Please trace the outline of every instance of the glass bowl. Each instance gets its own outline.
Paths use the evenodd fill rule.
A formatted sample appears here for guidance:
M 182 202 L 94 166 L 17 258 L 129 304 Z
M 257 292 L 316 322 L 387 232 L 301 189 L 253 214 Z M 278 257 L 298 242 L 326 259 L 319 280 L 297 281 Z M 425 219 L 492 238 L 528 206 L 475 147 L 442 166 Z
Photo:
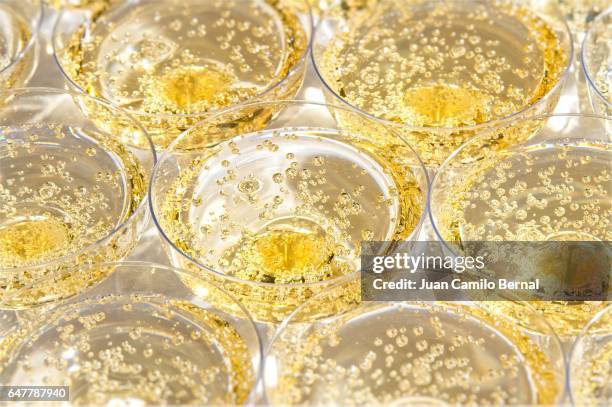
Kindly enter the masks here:
M 73 267 L 95 262 L 121 260 L 130 252 L 144 231 L 149 218 L 146 202 L 150 174 L 156 160 L 153 145 L 141 126 L 124 113 L 106 102 L 66 91 L 42 88 L 32 88 L 0 93 L 0 249 L 0 308 L 23 308 L 47 303 L 75 294 L 105 276 L 68 271 Z M 81 107 L 85 102 L 116 116 L 123 124 L 123 136 L 150 142 L 148 150 L 133 149 L 124 145 L 120 134 L 106 132 L 85 116 Z
M 36 68 L 38 60 L 38 48 L 37 37 L 44 15 L 42 2 L 38 0 L 5 0 L 0 5 L 0 52 L 0 91 L 26 85 Z
M 609 8 L 595 19 L 585 37 L 583 44 L 581 53 L 582 65 L 587 79 L 589 96 L 593 109 L 596 113 L 609 116 L 612 115 L 612 97 L 611 93 L 612 71 L 612 8 Z
M 198 292 L 193 292 L 183 281 L 198 278 L 190 272 L 142 262 L 97 264 L 81 270 L 86 274 L 112 273 L 107 280 L 69 300 L 41 313 L 30 313 L 4 336 L 0 353 L 0 380 L 6 385 L 33 386 L 69 386 L 70 402 L 79 405 L 188 405 L 230 405 L 243 404 L 250 400 L 262 363 L 262 346 L 256 329 L 246 310 L 240 307 L 232 297 L 217 287 L 202 281 Z M 209 296 L 224 297 L 226 302 L 232 302 L 243 312 L 230 315 L 214 307 L 209 300 Z
M 199 122 L 209 113 L 257 100 L 291 99 L 296 95 L 303 81 L 313 25 L 309 4 L 304 0 L 239 0 L 233 1 L 156 0 L 152 1 L 121 1 L 113 3 L 101 13 L 65 11 L 58 19 L 53 36 L 55 58 L 70 85 L 93 96 L 104 98 L 121 107 L 137 118 L 147 130 L 158 148 L 165 148 L 181 133 Z M 93 112 L 92 116 L 101 121 L 112 122 L 113 118 Z
M 574 405 L 604 406 L 612 405 L 612 306 L 608 306 L 597 314 L 584 328 L 576 340 L 571 353 L 569 371 L 569 378 L 570 396 Z
M 324 85 L 327 101 L 351 106 L 367 114 L 397 125 L 427 165 L 436 168 L 461 144 L 485 128 L 497 125 L 502 120 L 551 112 L 556 105 L 572 62 L 573 46 L 569 30 L 554 1 L 471 0 L 425 1 L 384 0 L 371 2 L 355 2 L 352 7 L 341 1 L 331 8 L 316 28 L 312 55 L 315 68 Z M 509 145 L 515 140 L 505 140 Z
M 255 103 L 231 109 L 213 116 L 180 136 L 168 149 L 155 169 L 151 186 L 151 205 L 153 215 L 173 264 L 185 268 L 196 268 L 203 275 L 213 279 L 239 299 L 257 320 L 279 322 L 300 303 L 335 280 L 359 272 L 361 241 L 385 241 L 380 250 L 392 250 L 393 242 L 416 239 L 423 221 L 428 180 L 426 172 L 416 153 L 395 133 L 383 124 L 349 109 L 302 101 Z M 193 150 L 194 139 L 206 139 L 214 147 Z M 281 113 L 266 116 L 266 121 L 254 125 L 251 118 L 272 111 Z M 347 118 L 352 127 L 338 127 L 335 115 Z M 246 117 L 241 126 L 233 125 L 235 117 Z
M 612 249 L 609 243 L 612 239 L 612 190 L 609 183 L 612 178 L 612 149 L 610 127 L 611 118 L 589 115 L 551 115 L 518 122 L 511 128 L 486 132 L 472 139 L 455 152 L 440 168 L 433 182 L 429 199 L 429 211 L 436 234 L 452 254 L 465 253 L 473 242 L 488 244 L 492 254 L 485 262 L 495 277 L 523 281 L 541 281 L 540 294 L 531 304 L 546 315 L 558 334 L 563 337 L 575 336 L 599 309 L 610 300 Z M 515 318 L 518 324 L 528 326 L 530 322 L 522 314 L 522 307 L 510 301 L 492 302 L 499 311 Z M 528 135 L 522 142 L 509 147 L 495 144 L 501 133 L 518 129 Z M 559 287 L 576 291 L 590 289 L 593 294 L 584 301 L 569 301 L 570 297 L 555 295 Z M 537 248 L 525 256 L 515 256 L 524 246 Z M 496 256 L 503 259 L 500 267 L 492 268 L 490 260 Z
M 549 336 L 534 336 L 503 315 L 492 313 L 476 304 L 415 302 L 346 302 L 347 283 L 336 285 L 312 298 L 292 314 L 279 328 L 267 352 L 263 380 L 269 405 L 335 405 L 443 406 L 460 405 L 551 405 L 564 400 L 565 368 L 563 349 L 553 330 L 534 309 L 529 308 L 532 318 Z M 322 313 L 317 310 L 335 303 L 334 312 Z

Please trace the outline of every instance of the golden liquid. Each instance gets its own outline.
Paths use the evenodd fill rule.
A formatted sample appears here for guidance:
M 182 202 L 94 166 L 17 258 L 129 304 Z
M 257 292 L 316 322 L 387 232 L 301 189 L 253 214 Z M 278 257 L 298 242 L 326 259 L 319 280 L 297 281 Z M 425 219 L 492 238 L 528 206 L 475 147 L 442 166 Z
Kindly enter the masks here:
M 554 404 L 562 391 L 564 382 L 555 377 L 555 361 L 543 352 L 534 341 L 503 318 L 497 318 L 476 310 L 451 311 L 437 306 L 427 307 L 405 303 L 405 308 L 363 305 L 320 324 L 289 324 L 270 349 L 279 379 L 268 384 L 267 393 L 272 403 L 295 405 L 379 405 L 402 406 L 406 405 L 429 406 L 464 405 L 515 405 Z M 296 319 L 307 319 L 304 314 Z M 335 299 L 325 298 L 325 303 Z M 328 304 L 319 304 L 323 309 Z
M 2 382 L 26 385 L 70 386 L 70 402 L 76 405 L 188 405 L 237 405 L 245 402 L 254 384 L 255 374 L 246 341 L 233 326 L 214 312 L 202 309 L 182 300 L 169 300 L 162 296 L 119 296 L 111 295 L 74 304 L 44 316 L 35 316 L 19 330 L 10 332 L 3 340 L 0 349 L 0 376 Z
M 611 208 L 609 183 L 612 177 L 611 147 L 603 143 L 585 141 L 574 147 L 537 145 L 525 152 L 501 152 L 473 165 L 463 182 L 448 193 L 448 199 L 440 216 L 444 240 L 455 241 L 495 241 L 499 240 L 520 241 L 572 240 L 587 241 L 612 241 L 612 231 L 606 226 L 610 223 Z M 500 205 L 501 200 L 507 201 L 509 205 Z
M 483 122 L 487 114 L 487 106 L 491 105 L 491 100 L 475 91 L 455 87 L 439 86 L 434 86 L 411 89 L 406 92 L 404 99 L 412 117 L 414 125 L 433 127 L 449 127 L 461 125 L 472 125 Z M 419 104 L 414 103 L 414 100 L 422 102 Z
M 558 82 L 564 71 L 568 58 L 554 29 L 543 19 L 526 8 L 505 2 L 418 2 L 408 5 L 399 1 L 389 0 L 359 11 L 348 12 L 339 30 L 321 52 L 319 63 L 324 79 L 338 95 L 355 107 L 381 118 L 410 126 L 449 129 L 444 132 L 406 131 L 406 136 L 426 163 L 439 164 L 459 145 L 474 133 L 452 128 L 481 124 L 519 112 L 544 97 Z
M 153 2 L 145 7 L 112 7 L 93 20 L 91 28 L 82 27 L 74 33 L 60 53 L 62 64 L 69 77 L 91 95 L 104 97 L 136 115 L 152 136 L 156 145 L 165 147 L 180 133 L 201 120 L 204 114 L 253 99 L 275 86 L 269 97 L 291 98 L 301 81 L 293 78 L 283 85 L 275 87 L 293 69 L 302 57 L 307 47 L 307 35 L 296 14 L 296 8 L 283 0 L 240 0 L 225 2 L 199 2 L 189 1 Z M 100 119 L 112 121 L 112 117 Z
M 612 151 L 609 145 L 585 141 L 577 147 L 557 147 L 535 146 L 524 152 L 500 152 L 474 162 L 463 173 L 463 180 L 445 193 L 446 200 L 437 203 L 436 215 L 442 236 L 447 241 L 457 243 L 475 241 L 513 241 L 520 242 L 539 241 L 593 241 L 608 242 L 612 240 L 612 232 L 609 227 L 612 215 L 610 183 L 612 179 Z M 593 259 L 592 265 L 585 265 L 580 276 L 565 274 L 575 270 L 568 267 L 567 253 L 543 251 L 514 270 L 507 270 L 508 276 L 519 281 L 538 277 L 544 290 L 553 289 L 558 282 L 569 278 L 578 284 L 591 280 L 600 281 L 601 264 Z M 596 312 L 606 305 L 606 301 L 571 302 L 563 301 L 532 301 L 532 305 L 549 317 L 549 321 L 559 335 L 576 335 Z M 523 321 L 521 307 L 510 301 L 497 301 L 487 305 Z M 601 260 L 605 265 L 609 258 L 609 254 L 604 252 Z
M 229 74 L 215 69 L 200 67 L 183 67 L 171 74 L 166 82 L 162 83 L 161 90 L 162 96 L 168 104 L 172 104 L 178 109 L 190 109 L 196 112 L 206 109 L 204 106 L 198 107 L 200 105 L 207 105 L 224 102 L 218 100 L 230 87 L 231 83 L 235 81 Z
M 67 294 L 81 284 L 88 284 L 87 276 L 61 276 L 65 269 L 97 260 L 113 261 L 123 258 L 135 243 L 138 226 L 130 225 L 104 244 L 94 248 L 95 243 L 104 238 L 134 215 L 146 195 L 148 185 L 147 172 L 138 158 L 114 138 L 87 130 L 50 125 L 49 127 L 42 126 L 0 127 L 8 142 L 3 147 L 1 163 L 3 171 L 0 187 L 0 266 L 4 273 L 0 285 L 6 298 L 22 289 L 19 296 L 11 299 L 11 306 L 20 307 L 35 303 L 38 299 Z M 82 141 L 64 145 L 67 131 L 79 131 L 91 137 L 95 142 Z M 54 143 L 63 147 L 50 149 L 48 143 Z M 28 267 L 28 272 L 10 270 Z M 59 278 L 61 283 L 49 279 L 52 275 Z M 91 283 L 99 278 L 91 275 Z M 40 283 L 41 279 L 49 280 L 44 284 Z
M 159 209 L 160 224 L 169 239 L 182 251 L 206 267 L 248 283 L 298 284 L 324 282 L 359 270 L 360 243 L 364 240 L 403 240 L 412 234 L 419 222 L 423 208 L 423 192 L 414 171 L 415 165 L 405 145 L 375 144 L 376 138 L 358 137 L 330 130 L 308 129 L 293 130 L 283 129 L 242 136 L 217 146 L 210 156 L 196 158 L 184 168 L 165 193 Z M 264 315 L 269 307 L 292 298 L 272 287 L 260 288 L 266 292 L 249 299 L 245 288 L 227 287 L 251 305 L 256 316 Z M 178 256 L 180 266 L 190 265 Z M 255 306 L 257 301 L 268 302 L 263 306 Z M 242 157 L 249 157 L 249 161 L 242 163 Z M 394 160 L 388 156 L 399 152 Z
M 274 225 L 252 235 L 245 236 L 239 244 L 224 253 L 225 260 L 238 264 L 242 264 L 244 268 L 236 270 L 235 276 L 245 280 L 284 284 L 320 281 L 342 275 L 346 270 L 334 263 L 334 242 L 324 230 L 314 223 L 307 222 L 303 219 L 295 218 L 284 221 L 282 225 Z
M 46 219 L 27 220 L 23 220 L 4 227 L 0 228 L 0 264 L 7 264 L 10 262 L 24 263 L 28 261 L 39 261 L 49 257 L 53 258 L 53 253 L 61 252 L 62 248 L 68 246 L 71 240 L 68 229 L 64 223 L 52 218 Z
M 0 87 L 8 88 L 20 86 L 27 78 L 30 72 L 30 68 L 33 62 L 33 55 L 30 53 L 22 58 L 19 62 L 15 63 L 19 55 L 26 47 L 31 37 L 31 33 L 27 22 L 18 14 L 13 11 L 7 6 L 0 4 L 0 71 L 5 70 L 9 65 L 14 64 L 13 66 L 0 74 Z

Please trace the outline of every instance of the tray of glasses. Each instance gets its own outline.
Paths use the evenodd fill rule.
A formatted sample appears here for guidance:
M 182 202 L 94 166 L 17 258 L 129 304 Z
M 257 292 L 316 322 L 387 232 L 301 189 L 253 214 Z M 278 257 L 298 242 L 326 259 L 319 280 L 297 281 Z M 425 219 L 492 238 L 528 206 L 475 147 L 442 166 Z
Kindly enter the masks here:
M 456 301 L 431 301 L 431 293 L 412 301 L 363 301 L 359 276 L 362 242 L 380 241 L 387 255 L 393 242 L 433 244 L 442 253 L 461 254 L 469 241 L 558 242 L 538 257 L 537 271 L 555 284 L 561 278 L 594 287 L 609 280 L 611 195 L 610 20 L 609 1 L 403 0 L 312 2 L 301 0 L 230 0 L 76 1 L 0 0 L 0 270 L 4 272 L 1 296 L 0 401 L 52 401 L 94 405 L 243 405 L 550 405 L 611 403 L 612 313 L 608 293 L 594 301 Z M 578 266 L 559 249 L 569 245 L 596 241 L 597 253 Z

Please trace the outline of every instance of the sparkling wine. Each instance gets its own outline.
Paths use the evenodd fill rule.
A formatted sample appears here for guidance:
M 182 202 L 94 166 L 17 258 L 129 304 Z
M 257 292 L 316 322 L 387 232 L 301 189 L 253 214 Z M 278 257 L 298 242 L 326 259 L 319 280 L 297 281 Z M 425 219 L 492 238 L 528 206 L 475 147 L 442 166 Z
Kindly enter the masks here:
M 307 285 L 328 282 L 359 270 L 360 242 L 373 240 L 394 241 L 408 239 L 415 233 L 424 209 L 422 181 L 414 172 L 418 165 L 411 150 L 401 140 L 388 137 L 385 144 L 375 137 L 322 128 L 295 127 L 264 131 L 242 135 L 224 142 L 187 162 L 160 196 L 153 198 L 159 224 L 172 245 L 184 254 L 171 250 L 174 262 L 183 267 L 192 267 L 186 256 L 212 272 L 206 275 L 217 276 L 224 286 L 241 298 L 255 316 L 265 318 L 270 307 L 280 307 L 285 301 L 295 302 L 320 287 Z
M 459 145 L 474 134 L 462 128 L 489 122 L 515 114 L 541 100 L 559 81 L 567 65 L 568 53 L 563 50 L 561 38 L 548 20 L 524 6 L 505 1 L 485 2 L 402 2 L 390 0 L 380 2 L 373 6 L 347 11 L 330 40 L 318 48 L 315 43 L 315 59 L 324 80 L 335 94 L 350 104 L 374 116 L 404 125 L 420 128 L 413 131 L 406 130 L 406 136 L 426 163 L 439 164 Z
M 283 0 L 233 0 L 204 2 L 190 1 L 163 1 L 117 4 L 89 20 L 68 36 L 65 44 L 57 49 L 58 57 L 68 77 L 78 86 L 92 95 L 102 97 L 135 114 L 151 134 L 157 146 L 165 147 L 180 133 L 201 120 L 206 113 L 260 98 L 291 98 L 302 81 L 290 75 L 305 53 L 308 43 L 307 34 L 294 5 Z M 111 116 L 99 120 L 112 120 Z

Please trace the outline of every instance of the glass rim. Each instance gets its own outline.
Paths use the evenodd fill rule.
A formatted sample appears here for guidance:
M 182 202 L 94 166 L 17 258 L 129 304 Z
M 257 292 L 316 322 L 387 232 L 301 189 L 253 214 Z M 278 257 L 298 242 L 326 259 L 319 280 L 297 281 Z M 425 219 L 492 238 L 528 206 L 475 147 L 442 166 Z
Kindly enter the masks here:
M 0 74 L 2 74 L 10 69 L 20 62 L 38 40 L 38 36 L 42 26 L 45 15 L 45 8 L 43 0 L 32 0 L 34 4 L 33 5 L 38 9 L 35 17 L 36 23 L 31 27 L 32 31 L 30 37 L 26 43 L 25 47 L 15 56 L 8 65 L 0 69 Z
M 50 314 L 63 308 L 82 304 L 85 298 L 75 301 L 76 297 L 81 296 L 89 298 L 92 297 L 91 291 L 95 290 L 102 283 L 115 274 L 117 269 L 121 267 L 130 268 L 140 267 L 167 271 L 179 276 L 183 275 L 188 277 L 197 279 L 213 287 L 232 301 L 234 305 L 237 305 L 243 315 L 237 317 L 247 322 L 249 329 L 255 332 L 258 353 L 257 364 L 254 368 L 253 372 L 255 377 L 252 388 L 244 404 L 248 405 L 252 403 L 257 394 L 259 379 L 263 373 L 265 358 L 265 350 L 262 335 L 258 329 L 252 316 L 242 303 L 235 298 L 231 293 L 214 283 L 207 280 L 192 271 L 186 269 L 170 266 L 148 261 L 119 261 L 115 262 L 107 262 L 88 264 L 83 268 L 86 269 L 97 267 L 114 267 L 113 271 L 98 283 L 86 288 L 85 290 L 74 295 L 50 304 L 48 309 L 43 312 Z M 20 328 L 20 323 L 9 328 L 8 333 Z M 211 303 L 209 304 L 213 310 L 226 312 Z M 0 313 L 7 312 L 15 312 L 11 309 L 0 309 Z M 197 298 L 201 298 L 193 291 L 192 295 Z M 53 280 L 50 276 L 43 281 Z M 249 351 L 250 360 L 254 356 Z M 160 294 L 165 297 L 169 295 Z
M 0 274 L 11 273 L 20 273 L 30 270 L 58 266 L 89 251 L 98 247 L 103 246 L 122 230 L 134 221 L 134 219 L 142 213 L 148 218 L 148 212 L 147 214 L 149 195 L 149 187 L 145 194 L 134 212 L 120 224 L 115 227 L 103 237 L 80 249 L 51 260 L 39 263 L 11 268 L 0 268 Z M 27 95 L 68 95 L 73 98 L 78 97 L 89 99 L 98 104 L 114 110 L 128 118 L 132 125 L 139 129 L 148 142 L 150 149 L 146 149 L 138 148 L 139 151 L 146 151 L 151 154 L 154 166 L 157 162 L 157 155 L 152 140 L 146 131 L 139 122 L 135 120 L 126 112 L 117 107 L 108 101 L 93 97 L 87 94 L 79 93 L 68 90 L 42 87 L 33 87 L 31 88 L 21 88 L 4 91 L 0 90 L 0 98 L 6 95 L 9 97 L 16 94 L 20 96 Z M 148 176 L 149 185 L 151 180 Z M 86 115 L 83 116 L 90 120 Z
M 306 308 L 339 287 L 351 281 L 347 278 L 346 281 L 339 281 L 333 284 L 309 298 L 290 313 L 276 329 L 266 348 L 266 359 L 274 354 L 273 347 L 286 330 L 296 316 Z M 554 347 L 558 349 L 562 355 L 564 370 L 561 374 L 563 375 L 562 388 L 557 398 L 560 402 L 568 397 L 567 383 L 569 375 L 568 370 L 568 358 L 566 354 L 563 350 L 563 346 L 560 338 L 555 330 L 550 324 L 544 315 L 536 309 L 527 301 L 518 301 L 523 305 L 528 308 L 549 331 L 546 335 L 550 337 L 554 343 Z M 480 305 L 478 301 L 460 302 L 443 303 L 439 303 L 436 301 L 382 301 L 373 303 L 385 306 L 400 304 L 417 305 L 424 307 L 438 306 L 451 309 L 453 305 L 465 305 L 468 307 L 474 307 L 490 315 L 490 311 Z M 266 379 L 267 363 L 264 367 L 261 382 L 264 398 L 269 402 L 267 391 Z M 334 314 L 321 318 L 317 318 L 303 322 L 306 324 L 312 325 L 324 319 L 339 317 L 342 314 Z M 372 304 L 372 302 L 362 301 L 355 308 L 359 307 L 364 304 Z M 493 325 L 484 321 L 489 328 Z M 502 317 L 507 318 L 503 313 Z M 529 329 L 524 328 L 526 332 Z
M 296 0 L 306 7 L 307 26 L 303 27 L 307 30 L 311 30 L 307 40 L 307 45 L 297 61 L 288 71 L 283 77 L 275 81 L 258 94 L 248 99 L 236 104 L 212 110 L 200 112 L 176 114 L 164 113 L 152 113 L 142 112 L 133 109 L 121 108 L 123 110 L 137 117 L 156 118 L 185 118 L 200 117 L 221 112 L 229 108 L 243 106 L 264 97 L 283 84 L 297 71 L 304 65 L 311 50 L 314 37 L 315 28 L 314 17 L 310 3 L 306 0 Z M 62 75 L 68 82 L 72 86 L 81 92 L 87 93 L 65 70 L 58 55 L 59 46 L 58 41 L 60 24 L 65 15 L 72 14 L 74 10 L 63 9 L 56 18 L 51 35 L 51 42 L 53 50 L 53 58 Z M 132 5 L 142 4 L 140 0 Z
M 437 190 L 437 185 L 441 173 L 443 173 L 463 150 L 472 144 L 483 138 L 487 137 L 490 133 L 486 133 L 472 137 L 466 141 L 453 152 L 450 156 L 445 159 L 438 169 L 432 180 L 428 193 L 427 206 L 427 210 L 430 222 L 434 231 L 435 235 L 444 246 L 454 254 L 459 255 L 442 236 L 438 223 L 434 215 L 433 207 L 432 203 L 434 190 Z M 612 121 L 612 117 L 594 114 L 574 113 L 559 113 L 523 118 L 515 122 L 518 124 L 529 121 L 548 120 L 561 117 L 561 118 L 574 119 L 586 118 L 604 121 Z M 584 138 L 574 137 L 567 137 L 563 140 L 576 140 L 574 141 L 584 140 Z M 526 140 L 508 147 L 511 148 L 521 145 L 530 140 Z M 607 141 L 602 142 L 603 144 L 612 145 L 612 138 Z M 546 140 L 545 142 L 551 144 L 555 140 Z
M 588 42 L 592 36 L 599 23 L 603 22 L 604 18 L 609 17 L 612 13 L 612 6 L 602 12 L 594 19 L 586 33 L 582 42 L 580 54 L 580 62 L 588 84 L 591 89 L 593 89 L 600 99 L 608 106 L 612 106 L 612 101 L 605 97 L 599 88 L 595 83 L 592 73 L 587 66 L 587 58 L 585 50 Z
M 574 60 L 575 54 L 573 35 L 565 18 L 560 18 L 564 31 L 568 38 L 569 48 L 567 63 L 554 86 L 549 89 L 547 93 L 534 102 L 524 107 L 520 110 L 505 116 L 474 125 L 449 127 L 445 126 L 433 127 L 421 126 L 417 126 L 395 122 L 387 119 L 380 118 L 350 103 L 338 94 L 331 86 L 325 78 L 317 61 L 314 50 L 317 36 L 322 31 L 319 27 L 328 20 L 328 14 L 330 10 L 339 5 L 342 1 L 336 1 L 334 5 L 327 10 L 317 24 L 313 36 L 311 55 L 311 61 L 317 76 L 324 87 L 327 90 L 332 94 L 334 98 L 365 115 L 380 120 L 408 131 L 420 132 L 437 133 L 464 131 L 474 131 L 497 126 L 505 122 L 515 119 L 519 116 L 547 102 L 553 94 L 562 88 L 570 75 Z M 453 2 L 457 3 L 465 0 L 449 0 Z M 555 5 L 555 10 L 559 12 L 559 17 L 561 17 L 560 11 Z M 510 0 L 515 2 L 518 0 Z
M 163 241 L 167 242 L 173 250 L 189 262 L 207 273 L 211 273 L 225 280 L 240 284 L 246 284 L 251 286 L 283 288 L 326 286 L 336 281 L 341 281 L 345 278 L 360 275 L 358 270 L 345 275 L 326 280 L 303 283 L 273 283 L 246 280 L 225 274 L 202 264 L 179 248 L 175 244 L 166 233 L 159 220 L 153 202 L 153 188 L 157 183 L 159 169 L 166 161 L 174 157 L 177 152 L 173 150 L 178 143 L 189 136 L 191 132 L 205 124 L 210 120 L 242 109 L 264 105 L 292 105 L 297 106 L 310 105 L 328 109 L 342 110 L 360 116 L 364 116 L 359 112 L 353 109 L 324 103 L 304 100 L 281 100 L 277 101 L 261 101 L 228 108 L 210 115 L 179 135 L 165 150 L 153 170 L 149 187 L 149 207 L 154 224 Z M 419 167 L 419 173 L 424 176 L 424 190 L 421 195 L 423 207 L 418 222 L 408 237 L 404 240 L 409 241 L 414 239 L 420 231 L 427 217 L 427 197 L 431 187 L 429 174 L 419 155 L 407 141 L 400 134 L 395 134 L 410 150 L 418 161 L 414 164 Z M 378 119 L 364 118 L 385 126 L 387 124 Z
M 567 357 L 568 361 L 567 388 L 567 392 L 570 404 L 572 405 L 576 405 L 574 398 L 572 383 L 573 383 L 575 377 L 572 373 L 572 367 L 577 351 L 578 347 L 587 336 L 589 330 L 606 314 L 612 312 L 612 304 L 609 304 L 597 312 L 581 330 L 573 342 Z

